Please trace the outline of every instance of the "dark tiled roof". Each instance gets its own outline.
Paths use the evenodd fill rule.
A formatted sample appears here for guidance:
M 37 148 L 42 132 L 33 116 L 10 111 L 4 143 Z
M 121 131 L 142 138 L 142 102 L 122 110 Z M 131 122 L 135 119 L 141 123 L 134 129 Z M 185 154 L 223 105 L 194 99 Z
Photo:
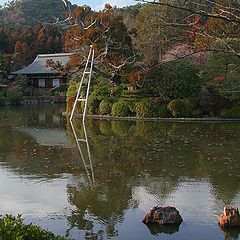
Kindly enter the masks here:
M 42 74 L 57 73 L 57 70 L 51 69 L 51 67 L 47 67 L 46 64 L 47 60 L 54 60 L 52 61 L 61 63 L 61 65 L 65 66 L 70 60 L 70 55 L 71 57 L 72 53 L 59 53 L 57 54 L 42 54 L 38 55 L 34 61 L 31 64 L 24 68 L 17 71 L 10 73 L 13 74 L 17 75 L 20 74 L 24 75 L 27 74 Z

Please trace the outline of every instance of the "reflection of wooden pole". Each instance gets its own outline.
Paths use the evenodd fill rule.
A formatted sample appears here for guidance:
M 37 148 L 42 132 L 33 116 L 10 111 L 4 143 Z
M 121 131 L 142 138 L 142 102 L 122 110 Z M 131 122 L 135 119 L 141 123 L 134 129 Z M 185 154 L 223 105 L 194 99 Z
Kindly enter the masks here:
M 95 185 L 95 179 L 93 166 L 91 157 L 90 150 L 87 133 L 84 120 L 82 123 L 83 123 L 84 137 L 86 138 L 78 138 L 77 135 L 73 122 L 70 119 L 70 122 L 75 139 L 78 149 L 84 165 L 85 170 L 87 174 L 88 179 L 92 189 Z M 86 164 L 86 163 L 83 152 L 82 151 L 80 144 L 80 142 L 85 142 L 86 144 L 88 156 L 89 164 L 90 165 Z M 90 167 L 91 171 L 91 175 L 89 172 L 88 167 Z

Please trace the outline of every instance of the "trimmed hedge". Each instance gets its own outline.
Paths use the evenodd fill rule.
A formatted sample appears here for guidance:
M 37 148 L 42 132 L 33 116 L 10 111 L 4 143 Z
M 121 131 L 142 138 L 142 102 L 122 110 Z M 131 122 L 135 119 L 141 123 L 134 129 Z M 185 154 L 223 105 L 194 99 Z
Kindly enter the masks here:
M 107 115 L 111 114 L 112 104 L 112 103 L 106 100 L 104 100 L 100 103 L 99 108 L 99 113 L 103 115 Z
M 141 118 L 142 116 L 142 118 L 145 117 L 152 117 L 152 113 L 151 104 L 148 100 L 141 100 L 141 101 L 136 103 L 136 116 Z
M 136 116 L 141 118 L 146 117 L 167 117 L 170 115 L 165 102 L 160 98 L 147 98 L 149 99 L 144 99 L 139 102 L 136 103 Z
M 196 100 L 194 99 L 181 99 L 177 100 L 173 100 L 169 103 L 167 107 L 173 117 L 196 117 L 200 115 L 200 110 L 198 109 L 198 105 Z
M 236 105 L 230 108 L 225 108 L 220 111 L 220 116 L 223 118 L 240 118 L 240 105 Z
M 115 103 L 112 105 L 112 109 L 111 113 L 113 116 L 117 116 L 122 117 L 130 116 L 130 110 L 128 106 L 128 103 L 124 101 L 120 100 L 120 101 Z

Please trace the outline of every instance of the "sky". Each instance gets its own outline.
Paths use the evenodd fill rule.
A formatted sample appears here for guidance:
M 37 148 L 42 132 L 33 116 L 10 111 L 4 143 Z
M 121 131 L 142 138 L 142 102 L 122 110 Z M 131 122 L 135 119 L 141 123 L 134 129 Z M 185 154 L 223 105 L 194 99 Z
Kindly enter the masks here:
M 105 3 L 108 3 L 112 5 L 113 6 L 121 7 L 129 5 L 132 5 L 138 3 L 134 0 L 69 0 L 73 3 L 80 5 L 85 5 L 83 4 L 89 5 L 92 9 L 96 10 L 100 10 L 104 8 Z M 4 0 L 0 0 L 0 5 L 2 5 L 6 2 L 8 1 Z

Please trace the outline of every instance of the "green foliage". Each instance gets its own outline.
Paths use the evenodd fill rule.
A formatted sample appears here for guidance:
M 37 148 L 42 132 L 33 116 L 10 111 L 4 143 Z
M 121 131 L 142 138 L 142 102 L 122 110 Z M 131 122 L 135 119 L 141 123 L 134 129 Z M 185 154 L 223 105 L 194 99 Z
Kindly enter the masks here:
M 233 107 L 229 108 L 225 108 L 220 111 L 220 116 L 223 118 L 240 118 L 240 104 L 235 104 Z
M 179 21 L 179 17 L 184 18 L 187 13 L 171 7 L 158 5 L 145 4 L 141 7 L 139 15 L 137 16 L 138 30 L 137 42 L 139 46 L 140 51 L 144 57 L 144 61 L 151 65 L 155 65 L 159 64 L 159 61 L 162 55 L 166 53 L 165 51 L 171 47 L 172 41 L 169 41 L 169 39 L 172 39 L 177 35 L 180 40 L 182 35 L 184 35 L 184 32 L 180 31 L 176 28 L 172 28 L 172 27 L 168 25 L 163 23 L 162 19 L 167 22 L 172 22 Z M 176 1 L 168 0 L 168 4 L 173 2 L 174 5 Z M 182 1 L 181 5 L 184 6 L 184 4 Z M 175 45 L 177 40 L 174 41 Z
M 136 116 L 139 117 L 151 117 L 152 113 L 151 104 L 148 100 L 143 100 L 141 101 L 136 103 Z
M 161 98 L 147 98 L 149 99 L 144 99 L 136 103 L 136 116 L 141 118 L 142 117 L 163 117 L 163 107 L 164 103 Z M 164 113 L 164 115 L 167 114 L 167 110 L 166 108 L 166 113 Z
M 108 82 L 106 78 L 100 76 L 95 80 L 93 82 L 93 88 L 91 93 L 91 97 L 92 96 L 100 101 L 104 100 L 105 99 L 110 97 L 111 93 L 111 88 L 108 84 Z
M 198 70 L 196 66 L 184 60 L 179 60 L 181 61 L 176 61 L 168 63 L 163 65 L 162 69 L 157 69 L 153 75 L 153 87 L 159 96 L 165 100 L 178 99 L 189 97 L 196 96 L 200 90 L 202 86 L 202 84 L 198 76 Z
M 120 101 L 115 103 L 112 105 L 112 109 L 111 113 L 113 116 L 117 116 L 122 117 L 129 116 L 130 114 L 130 110 L 128 106 L 128 103 L 126 101 L 120 100 Z
M 195 99 L 181 99 L 179 100 L 173 100 L 169 103 L 167 107 L 168 109 L 171 113 L 173 117 L 196 117 L 200 115 L 200 111 L 198 109 L 197 103 Z
M 7 91 L 7 99 L 10 103 L 15 104 L 19 104 L 23 99 L 23 95 L 22 88 L 18 86 L 10 88 Z
M 42 229 L 38 226 L 30 224 L 29 225 L 25 225 L 21 216 L 21 215 L 16 216 L 18 217 L 14 217 L 10 215 L 6 215 L 0 219 L 0 239 L 9 240 L 61 240 L 66 240 L 66 238 L 58 236 L 56 236 L 52 233 L 48 231 Z
M 6 76 L 6 66 L 3 54 L 0 52 L 0 83 L 3 81 Z
M 240 87 L 240 70 L 239 72 L 240 61 L 238 57 L 232 54 L 222 53 L 215 53 L 208 56 L 204 71 L 200 75 L 204 82 L 212 87 L 217 91 L 219 95 L 231 101 L 236 101 L 240 100 L 240 93 L 239 95 Z
M 103 115 L 107 115 L 111 113 L 112 105 L 112 103 L 106 100 L 104 100 L 100 103 L 99 108 L 99 113 Z
M 16 85 L 22 88 L 22 89 L 26 89 L 27 87 L 28 78 L 26 76 L 22 75 L 17 75 L 15 79 L 15 81 Z
M 167 104 L 162 104 L 159 108 L 159 117 L 166 118 L 171 116 L 171 115 L 167 107 Z
M 208 91 L 204 90 L 201 91 L 199 95 L 199 101 L 200 109 L 206 114 L 210 114 L 208 115 L 214 116 L 218 115 L 221 109 L 229 107 L 231 105 L 229 101 L 223 97 L 218 95 L 218 93 L 216 90 L 209 88 Z
M 88 113 L 91 114 L 98 114 L 98 110 L 100 102 L 100 100 L 94 95 L 90 95 L 89 99 L 88 100 Z
M 227 78 L 223 83 L 219 85 L 218 89 L 220 94 L 221 95 L 231 101 L 239 101 L 240 99 L 240 73 L 238 69 L 234 69 L 236 70 L 231 71 L 227 74 Z
M 75 77 L 77 76 L 73 76 L 69 82 L 69 83 L 66 95 L 66 100 L 67 104 L 66 109 L 67 112 L 71 112 L 71 111 L 73 107 L 74 103 L 77 92 L 77 82 L 76 84 Z M 77 111 L 80 111 L 81 113 L 81 106 L 80 102 L 77 106 Z
M 5 103 L 6 99 L 6 98 L 3 91 L 0 91 L 0 105 L 3 105 Z
M 65 10 L 63 5 L 57 0 L 50 0 L 52 1 L 44 0 L 33 0 L 29 1 L 14 1 L 8 2 L 8 7 L 1 10 L 0 11 L 0 16 L 6 16 L 0 18 L 0 24 L 3 25 L 7 26 L 16 27 L 22 25 L 28 25 L 33 26 L 36 24 L 35 23 L 34 19 L 38 19 L 39 22 L 51 22 L 52 18 L 52 16 L 62 19 L 65 13 Z
M 76 83 L 72 78 L 69 82 L 68 89 L 66 95 L 67 98 L 66 99 L 67 101 L 71 98 L 76 96 L 77 90 L 77 85 Z

